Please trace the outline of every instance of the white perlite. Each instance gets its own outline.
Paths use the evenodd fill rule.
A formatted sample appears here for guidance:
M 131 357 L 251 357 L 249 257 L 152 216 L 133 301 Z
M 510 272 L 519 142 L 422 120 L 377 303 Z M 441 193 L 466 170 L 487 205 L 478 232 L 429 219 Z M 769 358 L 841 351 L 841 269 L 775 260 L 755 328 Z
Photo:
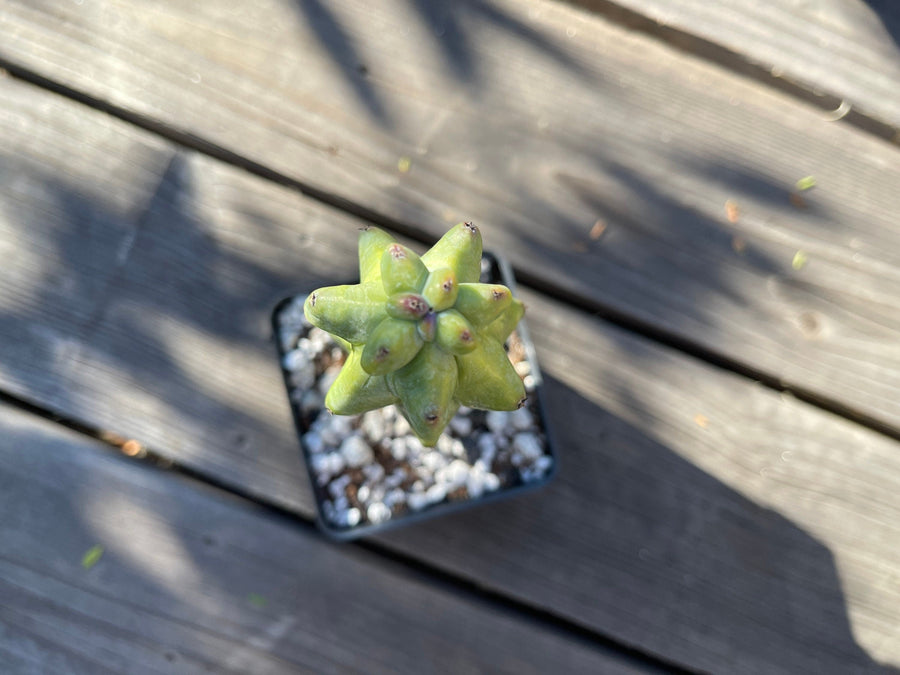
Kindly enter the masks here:
M 391 518 L 392 513 L 390 508 L 385 504 L 381 502 L 374 502 L 367 508 L 366 514 L 370 522 L 376 524 L 384 522 Z
M 542 480 L 553 468 L 532 396 L 523 408 L 510 412 L 484 412 L 461 407 L 434 448 L 426 448 L 412 432 L 406 419 L 392 406 L 351 417 L 334 415 L 324 409 L 324 397 L 339 371 L 340 351 L 326 332 L 308 326 L 302 313 L 303 297 L 289 304 L 279 317 L 278 338 L 284 354 L 282 365 L 292 386 L 290 398 L 308 429 L 301 436 L 315 480 L 322 516 L 332 527 L 343 529 L 382 523 L 450 501 L 476 500 L 492 492 Z M 527 392 L 533 393 L 532 368 L 524 361 L 515 364 L 517 372 L 525 378 Z
M 506 427 L 508 422 L 509 414 L 508 412 L 498 411 L 488 411 L 486 418 L 486 422 L 488 429 L 493 432 L 501 434 Z
M 537 436 L 532 433 L 518 433 L 513 439 L 513 449 L 522 460 L 535 460 L 545 453 Z
M 373 449 L 359 436 L 355 435 L 351 435 L 343 440 L 340 446 L 340 452 L 349 467 L 361 467 L 370 464 L 374 459 Z

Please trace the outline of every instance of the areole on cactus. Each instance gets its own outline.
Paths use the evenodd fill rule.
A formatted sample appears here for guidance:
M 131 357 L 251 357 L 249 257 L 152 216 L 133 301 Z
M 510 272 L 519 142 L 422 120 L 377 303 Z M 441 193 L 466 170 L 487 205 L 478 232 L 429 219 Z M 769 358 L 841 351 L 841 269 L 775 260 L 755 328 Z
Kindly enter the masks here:
M 521 406 L 525 398 L 524 385 L 510 362 L 503 345 L 523 315 L 525 309 L 505 285 L 479 283 L 483 239 L 477 227 L 467 222 L 452 228 L 422 257 L 373 226 L 361 231 L 359 242 L 360 284 L 320 288 L 309 295 L 303 307 L 309 322 L 332 334 L 348 353 L 344 366 L 326 396 L 325 405 L 335 414 L 352 415 L 395 403 L 425 445 L 432 446 L 460 406 L 496 410 L 512 410 Z

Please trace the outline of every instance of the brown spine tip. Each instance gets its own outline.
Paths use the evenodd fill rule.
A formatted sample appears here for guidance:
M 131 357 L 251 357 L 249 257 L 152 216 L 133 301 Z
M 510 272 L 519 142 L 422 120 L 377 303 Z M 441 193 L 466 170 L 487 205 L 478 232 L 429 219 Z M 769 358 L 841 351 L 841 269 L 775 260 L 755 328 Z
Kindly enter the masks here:
M 463 342 L 468 343 L 472 341 L 472 336 L 470 331 L 468 330 L 463 330 L 460 335 L 460 338 Z
M 317 295 L 314 291 L 310 297 L 310 304 L 313 308 L 315 306 L 317 298 Z
M 465 221 L 464 226 L 474 234 L 478 231 L 478 228 L 477 228 L 472 221 Z
M 527 400 L 527 396 L 521 399 L 517 404 L 517 409 L 519 409 L 525 406 Z
M 381 360 L 386 358 L 390 354 L 390 350 L 385 346 L 381 346 L 377 351 L 376 359 Z
M 406 258 L 406 253 L 401 245 L 395 243 L 390 246 L 390 252 L 392 257 L 396 259 Z

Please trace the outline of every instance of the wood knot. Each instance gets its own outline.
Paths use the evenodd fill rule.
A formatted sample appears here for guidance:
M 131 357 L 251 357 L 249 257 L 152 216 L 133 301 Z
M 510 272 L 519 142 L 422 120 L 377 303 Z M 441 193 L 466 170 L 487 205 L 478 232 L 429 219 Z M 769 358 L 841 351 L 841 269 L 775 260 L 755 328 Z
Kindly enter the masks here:
M 809 311 L 800 315 L 799 320 L 800 329 L 804 336 L 811 339 L 821 335 L 823 328 L 823 324 L 819 314 L 815 312 Z

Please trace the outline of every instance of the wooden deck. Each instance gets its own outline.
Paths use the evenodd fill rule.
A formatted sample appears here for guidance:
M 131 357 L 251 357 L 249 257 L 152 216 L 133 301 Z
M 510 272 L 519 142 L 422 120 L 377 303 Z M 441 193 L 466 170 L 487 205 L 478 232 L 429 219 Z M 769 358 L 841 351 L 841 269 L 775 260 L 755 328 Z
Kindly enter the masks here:
M 890 0 L 757 3 L 750 0 L 401 1 L 295 0 L 128 3 L 112 0 L 59 3 L 5 0 L 0 6 L 0 403 L 0 673 L 469 673 L 900 673 L 900 6 Z M 314 509 L 271 339 L 270 312 L 283 296 L 354 274 L 357 229 L 372 221 L 423 247 L 462 218 L 479 222 L 488 248 L 505 253 L 516 269 L 545 378 L 561 468 L 552 484 L 538 492 L 347 544 L 330 544 L 312 526 Z

